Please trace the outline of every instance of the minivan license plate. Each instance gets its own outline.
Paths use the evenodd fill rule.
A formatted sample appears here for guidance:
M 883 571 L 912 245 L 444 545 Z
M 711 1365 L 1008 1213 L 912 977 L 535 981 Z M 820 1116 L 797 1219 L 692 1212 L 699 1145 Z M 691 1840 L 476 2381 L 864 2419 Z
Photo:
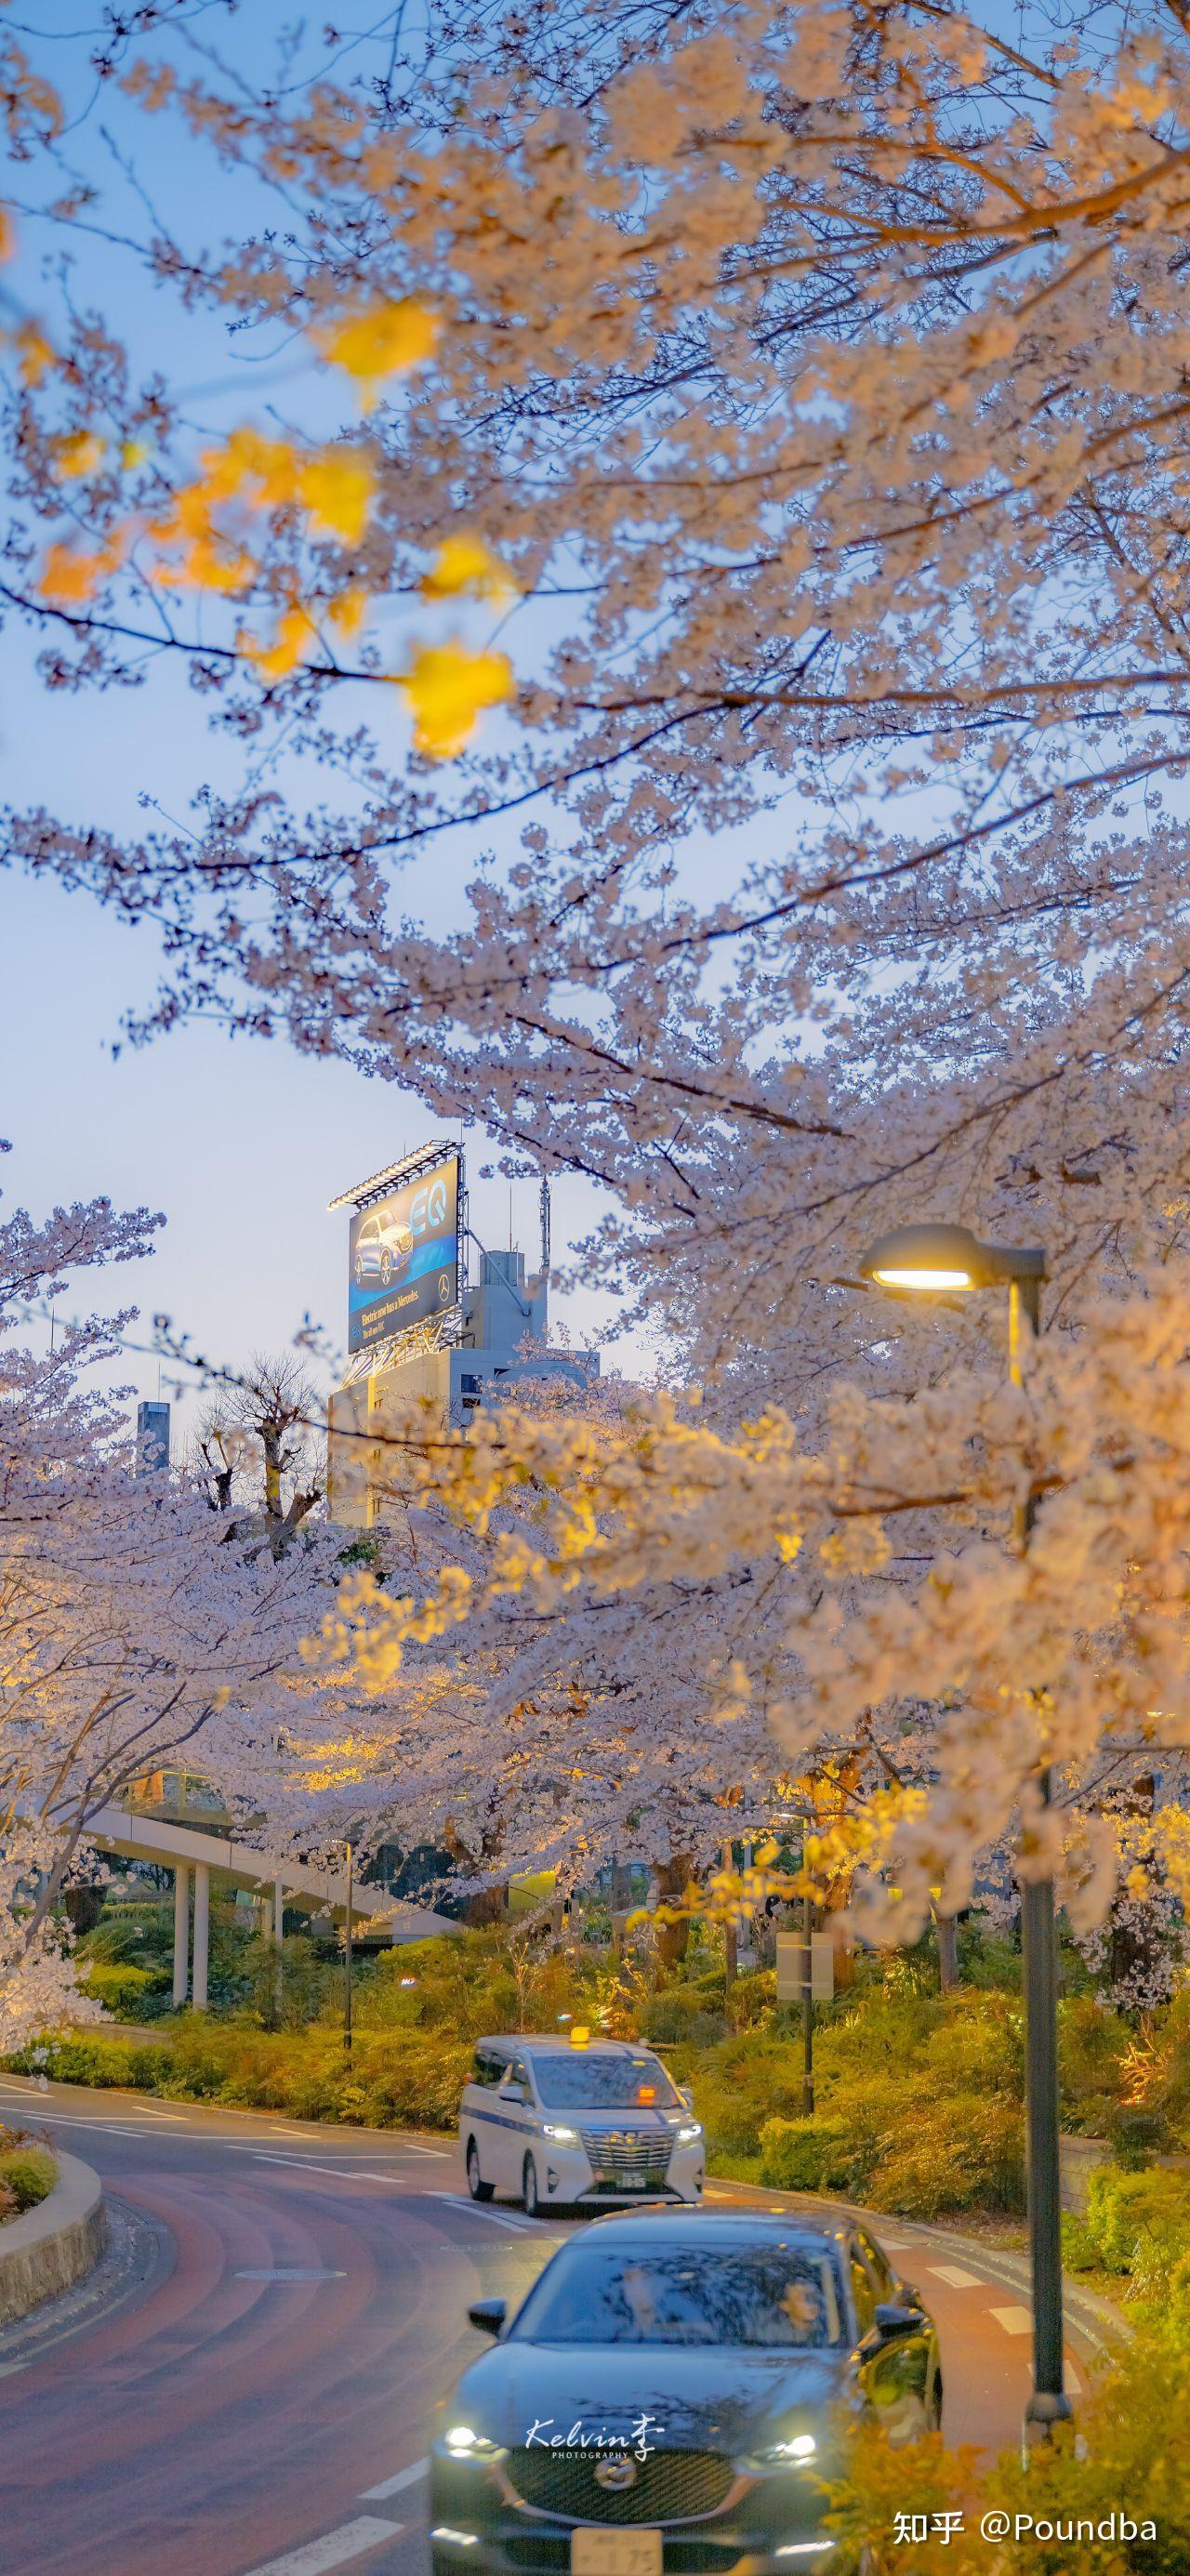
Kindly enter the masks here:
M 571 2576 L 662 2576 L 662 2536 L 659 2529 L 606 2529 L 576 2528 L 571 2533 Z

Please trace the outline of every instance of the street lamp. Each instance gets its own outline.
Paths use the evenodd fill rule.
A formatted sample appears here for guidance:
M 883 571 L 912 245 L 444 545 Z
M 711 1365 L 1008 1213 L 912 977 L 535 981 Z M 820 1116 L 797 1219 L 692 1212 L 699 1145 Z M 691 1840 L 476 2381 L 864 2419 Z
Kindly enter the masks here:
M 1033 2292 L 1034 2385 L 1026 2408 L 1025 2427 L 1044 2434 L 1073 2413 L 1064 2388 L 1057 2031 L 1057 1954 L 1053 1882 L 1049 1879 L 1022 1881 L 1022 1957 L 1025 2010 L 1029 2217 Z M 1006 1283 L 1009 1291 L 1009 1374 L 1014 1385 L 1022 1382 L 1020 1351 L 1022 1319 L 1027 1319 L 1033 1337 L 1040 1332 L 1040 1288 L 1047 1272 L 1043 1248 L 988 1245 L 962 1226 L 925 1224 L 895 1228 L 871 1248 L 859 1265 L 861 1276 L 897 1293 L 961 1293 Z M 1018 1509 L 1018 1536 L 1025 1541 L 1035 1518 L 1035 1500 L 1029 1495 Z M 1041 1804 L 1050 1804 L 1051 1776 L 1048 1764 L 1037 1773 Z

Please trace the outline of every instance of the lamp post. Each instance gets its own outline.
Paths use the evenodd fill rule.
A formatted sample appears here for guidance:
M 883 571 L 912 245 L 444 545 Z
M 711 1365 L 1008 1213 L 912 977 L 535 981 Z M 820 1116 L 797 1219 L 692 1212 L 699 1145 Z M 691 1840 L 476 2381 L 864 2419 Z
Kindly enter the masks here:
M 1022 1958 L 1026 2029 L 1027 2168 L 1033 2303 L 1033 2385 L 1025 2416 L 1025 2438 L 1043 2436 L 1073 2413 L 1064 2386 L 1057 2035 L 1057 1954 L 1053 1881 L 1049 1878 L 1021 1882 Z M 988 1245 L 962 1226 L 927 1224 L 900 1227 L 879 1239 L 859 1265 L 862 1276 L 889 1290 L 911 1293 L 968 1292 L 1006 1283 L 1009 1293 L 1008 1369 L 1012 1383 L 1021 1384 L 1021 1333 L 1025 1321 L 1034 1337 L 1040 1332 L 1040 1289 L 1046 1274 L 1043 1248 Z M 1018 1537 L 1025 1543 L 1036 1514 L 1031 1495 L 1017 1510 Z M 1050 1804 L 1051 1770 L 1044 1764 L 1036 1776 L 1041 1804 Z

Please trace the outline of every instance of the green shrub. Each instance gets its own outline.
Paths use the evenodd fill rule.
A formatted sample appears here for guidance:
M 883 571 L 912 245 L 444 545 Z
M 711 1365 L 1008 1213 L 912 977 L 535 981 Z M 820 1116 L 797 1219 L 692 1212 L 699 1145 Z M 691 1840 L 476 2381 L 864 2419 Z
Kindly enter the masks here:
M 683 2042 L 699 2047 L 714 2044 L 725 2036 L 726 2023 L 722 2002 L 716 2010 L 698 1986 L 673 1986 L 648 1999 L 641 2017 L 641 2036 L 652 2044 L 671 2045 Z
M 807 2116 L 792 2119 L 778 2116 L 765 2121 L 760 2133 L 761 2180 L 778 2188 L 816 2192 L 843 2186 L 847 2178 L 846 2123 L 838 2118 Z
M 1133 2173 L 1107 2164 L 1090 2175 L 1085 2226 L 1104 2269 L 1126 2274 L 1132 2268 L 1139 2239 L 1149 2234 L 1164 2242 L 1170 2229 L 1179 2230 L 1190 2243 L 1190 2186 L 1182 2176 L 1157 2169 Z
M 1017 2105 L 976 2093 L 954 2093 L 918 2106 L 916 2119 L 909 2112 L 865 2182 L 876 2208 L 927 2221 L 943 2212 L 977 2208 L 1016 2212 L 1024 2207 L 1022 2122 Z
M 59 2036 L 45 2035 L 0 2061 L 8 2071 L 29 2074 L 45 2073 L 50 2079 L 103 2089 L 112 2087 L 157 2091 L 170 2065 L 170 2050 L 80 2033 Z
M 55 2187 L 57 2171 L 53 2156 L 45 2149 L 33 2143 L 21 2143 L 0 2153 L 0 2191 L 11 2197 L 18 2214 L 38 2205 Z
M 1082 2216 L 1070 2211 L 1063 2211 L 1061 2217 L 1061 2234 L 1062 2260 L 1064 2268 L 1074 2271 L 1090 2271 L 1099 2267 L 1100 2261 L 1098 2242 Z
M 166 1981 L 160 1971 L 123 1964 L 107 1965 L 95 1962 L 88 1965 L 85 1978 L 80 1979 L 80 1991 L 90 1999 L 99 2003 L 110 2012 L 117 2015 L 135 2008 L 149 1992 L 162 1992 Z

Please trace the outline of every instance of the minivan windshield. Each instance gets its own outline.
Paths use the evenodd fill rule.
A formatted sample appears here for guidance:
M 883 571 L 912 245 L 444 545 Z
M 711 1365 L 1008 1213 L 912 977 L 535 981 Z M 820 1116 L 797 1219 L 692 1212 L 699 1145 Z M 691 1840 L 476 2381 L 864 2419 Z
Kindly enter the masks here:
M 681 2098 L 658 2059 L 647 2053 L 623 2055 L 594 2051 L 559 2052 L 533 2056 L 533 2070 L 540 2100 L 546 2108 L 596 2109 L 681 2108 Z
M 796 2351 L 835 2346 L 843 2340 L 843 2304 L 833 2256 L 829 2249 L 791 2245 L 609 2249 L 592 2243 L 565 2247 L 533 2287 L 513 2326 L 512 2337 L 546 2344 L 724 2346 Z

